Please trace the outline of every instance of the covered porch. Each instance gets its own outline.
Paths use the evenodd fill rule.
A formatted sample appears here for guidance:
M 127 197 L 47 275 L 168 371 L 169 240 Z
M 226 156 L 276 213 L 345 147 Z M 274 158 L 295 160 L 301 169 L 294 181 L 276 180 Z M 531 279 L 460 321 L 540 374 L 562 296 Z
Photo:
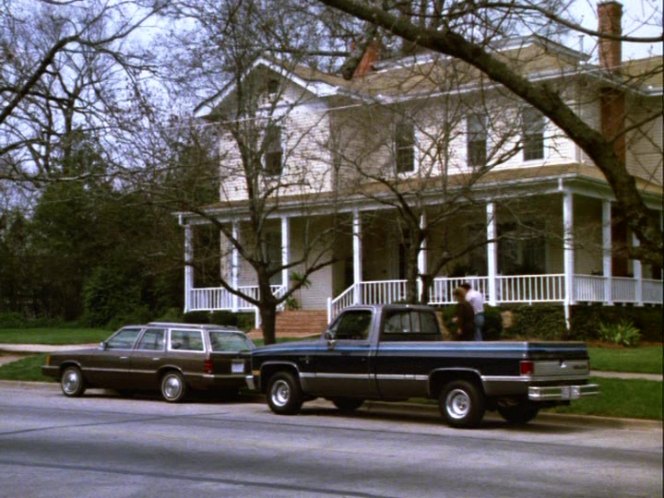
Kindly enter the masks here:
M 480 233 L 488 242 L 467 252 L 459 263 L 443 267 L 433 276 L 428 303 L 434 305 L 453 305 L 452 290 L 466 281 L 482 292 L 490 305 L 512 304 L 555 303 L 562 305 L 568 315 L 570 306 L 579 303 L 649 305 L 662 304 L 662 271 L 627 258 L 622 250 L 626 245 L 638 243 L 624 227 L 614 219 L 610 192 L 604 187 L 596 188 L 574 182 L 556 180 L 540 186 L 539 190 L 530 186 L 527 195 L 511 194 L 511 198 L 522 197 L 528 206 L 516 222 L 495 191 L 487 194 L 484 201 L 473 203 L 466 216 L 473 221 L 457 231 L 458 239 L 468 237 L 468 233 Z M 405 300 L 407 281 L 404 277 L 402 247 L 404 241 L 388 208 L 368 202 L 355 202 L 335 209 L 347 221 L 326 250 L 334 255 L 335 262 L 311 275 L 311 285 L 298 294 L 301 309 L 325 309 L 329 322 L 345 307 L 355 304 L 387 304 Z M 330 215 L 323 209 L 306 215 L 290 212 L 275 213 L 273 222 L 274 234 L 271 253 L 284 267 L 302 254 L 305 230 L 322 230 L 329 225 Z M 256 311 L 255 307 L 222 287 L 195 287 L 193 265 L 185 265 L 185 311 Z M 225 255 L 224 278 L 233 288 L 251 296 L 259 296 L 252 274 L 232 247 Z M 431 264 L 443 244 L 435 227 L 431 225 L 430 237 L 420 247 L 417 265 L 419 275 L 431 274 Z M 283 271 L 272 287 L 275 296 L 285 292 L 295 267 Z M 193 258 L 192 225 L 185 224 L 185 254 L 188 262 Z M 520 224 L 541 235 L 513 238 L 503 236 L 508 229 L 519 235 Z M 241 231 L 241 219 L 229 220 L 236 235 Z M 426 210 L 420 221 L 421 226 L 427 226 Z M 658 208 L 657 202 L 651 202 L 653 210 Z M 661 211 L 653 212 L 661 218 Z

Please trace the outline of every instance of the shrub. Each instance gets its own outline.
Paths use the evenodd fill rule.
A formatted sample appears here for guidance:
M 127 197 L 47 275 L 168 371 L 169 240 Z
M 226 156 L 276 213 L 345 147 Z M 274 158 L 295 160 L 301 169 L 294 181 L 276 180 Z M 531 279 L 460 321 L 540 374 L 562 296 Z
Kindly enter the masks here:
M 210 324 L 210 313 L 206 311 L 193 311 L 191 312 L 187 312 L 183 314 L 183 322 L 191 324 Z
M 159 317 L 154 320 L 156 321 L 163 322 L 167 322 L 178 323 L 183 322 L 183 314 L 179 308 L 172 307 L 165 310 Z
M 598 339 L 600 332 L 600 323 L 617 323 L 623 321 L 631 322 L 640 331 L 642 340 L 661 342 L 663 337 L 662 306 L 646 307 L 590 305 L 592 306 L 572 306 L 571 320 L 572 324 L 572 336 L 576 339 Z
M 512 326 L 505 330 L 504 335 L 515 338 L 551 340 L 556 340 L 567 339 L 567 333 L 563 307 L 554 305 L 521 305 L 507 308 L 512 312 L 514 322 Z
M 500 312 L 500 308 L 485 305 L 485 324 L 483 330 L 483 336 L 484 340 L 496 340 L 500 339 L 503 329 L 502 324 L 502 320 Z M 455 315 L 456 305 L 448 305 L 440 308 L 444 327 L 452 334 L 457 330 L 457 325 L 453 322 L 453 318 Z
M 233 326 L 237 326 L 238 322 L 237 314 L 230 311 L 215 311 L 210 314 L 209 320 L 211 324 Z
M 21 328 L 25 326 L 27 321 L 20 313 L 14 312 L 4 312 L 0 314 L 0 328 Z
M 132 321 L 139 322 L 144 320 L 134 320 L 134 318 L 150 318 L 147 310 L 141 303 L 141 290 L 135 279 L 125 276 L 111 268 L 96 267 L 85 283 L 84 290 L 84 316 L 87 323 L 93 326 L 102 326 Z
M 605 341 L 628 347 L 633 347 L 639 344 L 641 335 L 639 330 L 631 323 L 623 320 L 622 322 L 605 324 L 601 322 L 599 326 L 600 334 L 600 338 Z

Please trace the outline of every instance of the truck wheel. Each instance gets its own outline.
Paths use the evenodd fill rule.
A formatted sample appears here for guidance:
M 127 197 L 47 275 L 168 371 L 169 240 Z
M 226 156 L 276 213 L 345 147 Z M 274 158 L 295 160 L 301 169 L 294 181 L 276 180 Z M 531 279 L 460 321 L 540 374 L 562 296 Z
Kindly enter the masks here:
M 303 395 L 298 381 L 290 372 L 278 372 L 270 378 L 267 391 L 267 401 L 270 408 L 274 413 L 282 415 L 293 415 L 299 412 L 303 402 Z
M 511 403 L 507 402 L 499 402 L 497 406 L 497 410 L 502 417 L 510 424 L 517 425 L 522 425 L 527 423 L 536 417 L 539 411 L 539 407 L 526 401 L 524 402 Z
M 356 410 L 364 403 L 364 399 L 350 398 L 332 398 L 331 401 L 340 411 L 348 413 L 352 412 Z
M 63 372 L 60 381 L 62 392 L 69 397 L 78 397 L 82 396 L 86 388 L 81 370 L 75 366 L 69 366 Z
M 462 428 L 469 428 L 476 427 L 480 424 L 485 412 L 485 400 L 484 395 L 481 391 L 474 383 L 464 380 L 457 380 L 450 382 L 444 386 L 440 395 L 439 402 L 439 407 L 442 415 L 450 426 Z

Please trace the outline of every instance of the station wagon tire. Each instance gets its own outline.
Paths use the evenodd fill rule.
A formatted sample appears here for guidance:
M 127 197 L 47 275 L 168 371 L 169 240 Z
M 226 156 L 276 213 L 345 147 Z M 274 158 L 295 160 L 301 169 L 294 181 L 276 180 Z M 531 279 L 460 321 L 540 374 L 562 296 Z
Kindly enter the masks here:
M 64 369 L 60 381 L 62 392 L 69 397 L 78 397 L 82 396 L 86 388 L 84 379 L 80 368 L 75 366 L 71 366 Z
M 363 399 L 351 398 L 345 398 L 332 398 L 331 400 L 334 405 L 341 411 L 347 413 L 353 412 L 359 408 L 360 408 L 364 401 Z
M 183 401 L 187 394 L 187 386 L 184 378 L 180 372 L 176 371 L 169 371 L 164 374 L 161 380 L 161 394 L 165 401 L 173 403 L 177 403 Z
M 526 401 L 515 403 L 499 402 L 496 408 L 501 417 L 509 424 L 516 425 L 522 425 L 526 424 L 535 418 L 539 411 L 539 407 Z
M 484 395 L 480 388 L 475 384 L 466 380 L 456 380 L 448 383 L 443 387 L 439 399 L 439 407 L 442 415 L 450 426 L 460 428 L 471 428 L 476 427 L 480 424 L 485 412 L 485 400 Z
M 267 391 L 267 401 L 270 408 L 274 413 L 282 415 L 290 415 L 297 414 L 300 410 L 303 403 L 303 396 L 299 382 L 290 372 L 278 372 L 270 378 Z

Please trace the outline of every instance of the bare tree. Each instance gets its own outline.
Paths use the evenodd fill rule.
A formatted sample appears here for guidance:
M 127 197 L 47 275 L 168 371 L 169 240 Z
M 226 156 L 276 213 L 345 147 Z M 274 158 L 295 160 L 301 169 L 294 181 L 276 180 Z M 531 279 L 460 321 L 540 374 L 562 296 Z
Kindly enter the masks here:
M 585 28 L 569 19 L 560 4 L 549 2 L 471 2 L 363 2 L 352 0 L 321 0 L 326 4 L 367 22 L 418 46 L 456 58 L 474 67 L 546 116 L 576 143 L 601 170 L 615 195 L 618 209 L 640 242 L 640 246 L 629 248 L 630 256 L 661 266 L 663 249 L 661 229 L 644 202 L 635 178 L 627 169 L 621 155 L 622 143 L 626 133 L 634 127 L 643 126 L 661 117 L 661 108 L 646 115 L 636 124 L 624 126 L 618 123 L 603 133 L 576 112 L 565 98 L 563 90 L 548 83 L 529 79 L 522 69 L 501 58 L 492 48 L 496 42 L 511 35 L 532 32 L 541 36 L 553 38 L 565 31 L 581 33 L 597 40 L 601 53 L 609 50 L 606 41 L 625 41 L 649 43 L 661 43 L 664 39 L 662 35 L 643 38 L 621 35 L 619 30 L 601 32 Z M 654 71 L 661 74 L 661 64 Z M 662 27 L 660 14 L 658 27 Z

